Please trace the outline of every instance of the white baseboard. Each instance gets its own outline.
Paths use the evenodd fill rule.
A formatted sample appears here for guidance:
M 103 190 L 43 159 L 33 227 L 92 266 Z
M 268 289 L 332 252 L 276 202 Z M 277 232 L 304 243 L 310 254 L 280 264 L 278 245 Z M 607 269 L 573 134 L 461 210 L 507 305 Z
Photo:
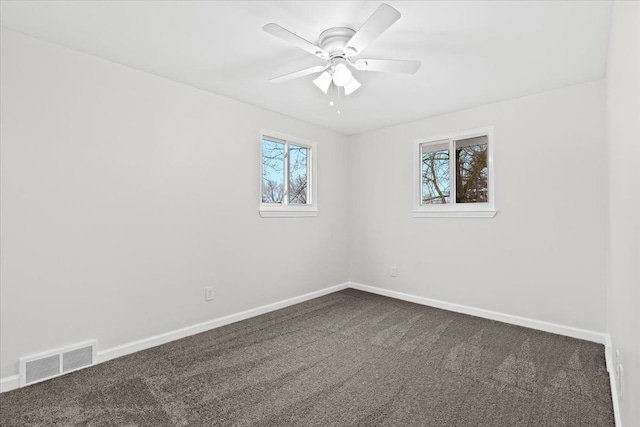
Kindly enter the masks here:
M 20 383 L 19 379 L 19 375 L 15 375 L 11 376 L 0 379 L 0 393 L 2 393 L 13 390 L 19 388 Z
M 236 322 L 254 317 L 280 309 L 348 288 L 348 283 L 346 282 L 334 286 L 277 302 L 226 316 L 201 323 L 143 339 L 100 351 L 97 352 L 97 363 L 101 363 L 119 357 L 163 344 Z
M 94 365 L 100 363 L 186 337 L 210 330 L 219 327 L 254 317 L 293 305 L 345 289 L 349 286 L 347 282 L 337 285 L 256 308 L 244 311 L 172 331 L 96 352 Z M 20 387 L 19 375 L 15 375 L 0 379 L 0 392 L 6 392 Z
M 606 334 L 597 332 L 530 319 L 502 313 L 426 298 L 352 282 L 346 282 L 334 286 L 288 299 L 183 328 L 121 345 L 100 351 L 96 353 L 95 364 L 100 363 L 206 331 L 280 309 L 351 287 L 360 290 L 376 294 L 438 308 L 545 331 L 604 344 Z M 0 379 L 0 392 L 6 392 L 19 387 L 19 374 Z M 618 427 L 620 427 L 618 416 L 617 394 L 613 394 L 616 390 L 612 382 L 612 393 L 614 397 L 614 410 Z M 613 382 L 615 376 L 609 375 Z M 611 362 L 607 359 L 608 367 Z
M 475 316 L 544 331 L 603 344 L 605 343 L 605 334 L 598 332 L 552 323 L 498 312 L 422 297 L 353 282 L 349 282 L 349 287 L 367 292 L 424 305 Z
M 620 415 L 620 408 L 618 396 L 618 387 L 613 352 L 613 347 L 610 334 L 606 332 L 605 347 L 605 355 L 606 367 L 609 374 L 611 392 L 615 424 L 618 427 L 622 427 Z

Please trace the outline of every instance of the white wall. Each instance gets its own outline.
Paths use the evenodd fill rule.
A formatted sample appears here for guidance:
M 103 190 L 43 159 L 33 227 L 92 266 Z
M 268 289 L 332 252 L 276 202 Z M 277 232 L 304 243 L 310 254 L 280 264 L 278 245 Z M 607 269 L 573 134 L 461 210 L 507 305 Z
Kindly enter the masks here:
M 3 30 L 1 52 L 1 233 L 1 378 L 16 374 L 18 357 L 94 338 L 103 349 L 338 284 L 348 280 L 346 137 L 321 128 L 44 42 Z M 261 126 L 318 142 L 319 196 L 318 218 L 263 219 L 258 215 L 259 189 L 259 139 Z M 204 286 L 215 285 L 216 300 L 204 302 Z
M 351 137 L 349 145 L 350 193 L 350 279 L 356 282 L 424 297 L 600 332 L 605 332 L 605 274 L 606 148 L 604 80 L 593 82 L 397 126 Z M 415 218 L 411 215 L 413 183 L 412 142 L 417 138 L 481 127 L 494 125 L 495 197 L 498 214 L 491 219 L 439 218 Z M 390 266 L 397 266 L 397 278 L 390 277 Z
M 613 349 L 620 351 L 624 375 L 622 381 L 624 392 L 619 401 L 623 426 L 640 426 L 640 275 L 640 226 L 640 168 L 638 164 L 640 157 L 640 2 L 616 2 L 614 5 L 606 81 L 607 85 L 607 95 L 609 147 L 609 227 L 607 320 Z

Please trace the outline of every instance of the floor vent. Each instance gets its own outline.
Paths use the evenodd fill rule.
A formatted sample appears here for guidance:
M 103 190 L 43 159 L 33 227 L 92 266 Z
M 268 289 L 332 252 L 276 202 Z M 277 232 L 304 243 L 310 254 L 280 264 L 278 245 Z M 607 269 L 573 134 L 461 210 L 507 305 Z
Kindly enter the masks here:
M 20 386 L 24 386 L 45 380 L 70 372 L 90 366 L 95 362 L 96 341 L 92 341 L 76 345 L 46 352 L 20 359 Z

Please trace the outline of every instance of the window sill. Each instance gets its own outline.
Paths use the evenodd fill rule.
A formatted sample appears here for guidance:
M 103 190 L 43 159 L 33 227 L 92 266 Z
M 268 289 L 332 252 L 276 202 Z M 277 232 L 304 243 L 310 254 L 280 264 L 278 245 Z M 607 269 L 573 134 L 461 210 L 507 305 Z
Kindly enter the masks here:
M 260 216 L 264 218 L 293 217 L 317 217 L 319 213 L 317 209 L 301 209 L 297 210 L 293 209 L 271 209 L 273 210 L 265 209 L 260 209 L 259 212 Z
M 419 210 L 415 210 L 411 212 L 415 218 L 492 218 L 496 215 L 497 211 L 495 210 L 487 210 L 465 211 L 460 210 L 454 211 L 453 210 L 449 211 L 442 210 L 436 211 Z

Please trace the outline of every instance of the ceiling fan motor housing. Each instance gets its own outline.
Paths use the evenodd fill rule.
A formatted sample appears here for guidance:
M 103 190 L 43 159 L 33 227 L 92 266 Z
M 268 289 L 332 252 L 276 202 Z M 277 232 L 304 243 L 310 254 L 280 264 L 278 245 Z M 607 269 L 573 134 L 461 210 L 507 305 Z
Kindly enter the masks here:
M 345 57 L 344 49 L 348 41 L 352 38 L 355 33 L 353 29 L 342 27 L 333 27 L 322 32 L 319 38 L 319 44 L 325 51 L 329 53 L 331 57 Z M 356 54 L 357 52 L 352 53 Z

